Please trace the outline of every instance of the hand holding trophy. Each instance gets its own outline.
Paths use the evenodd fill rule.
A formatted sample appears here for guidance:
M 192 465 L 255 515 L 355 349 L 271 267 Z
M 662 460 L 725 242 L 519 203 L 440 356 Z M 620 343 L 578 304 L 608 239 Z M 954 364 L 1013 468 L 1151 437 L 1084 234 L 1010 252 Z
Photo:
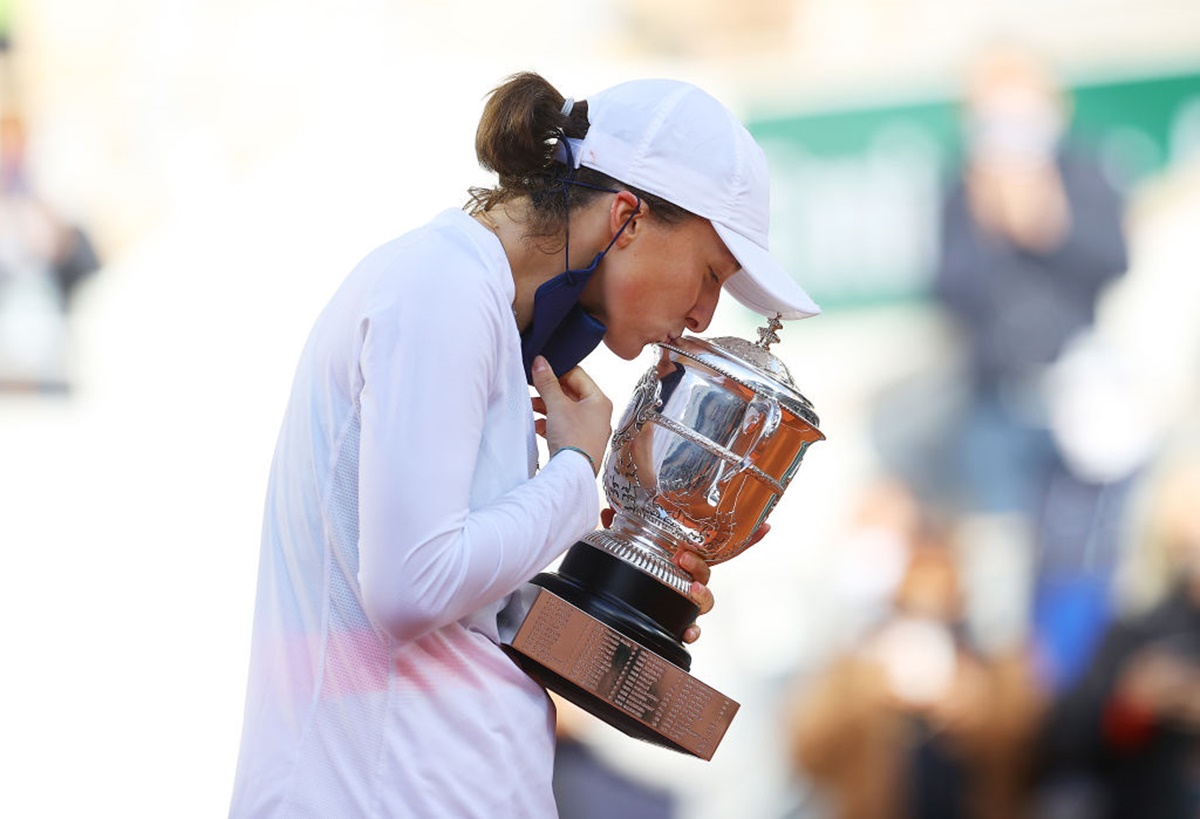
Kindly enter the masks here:
M 616 514 L 611 527 L 593 532 L 569 549 L 557 571 L 539 574 L 522 592 L 530 598 L 530 609 L 504 648 L 521 667 L 543 685 L 630 735 L 710 760 L 739 705 L 687 673 L 692 660 L 681 639 L 699 610 L 688 594 L 693 579 L 671 560 L 680 547 L 691 549 L 711 565 L 730 559 L 748 548 L 797 470 L 809 445 L 824 438 L 810 402 L 798 391 L 786 366 L 768 350 L 782 324 L 773 318 L 755 343 L 734 337 L 710 339 L 687 337 L 660 345 L 660 360 L 642 377 L 612 439 L 604 472 L 605 493 Z

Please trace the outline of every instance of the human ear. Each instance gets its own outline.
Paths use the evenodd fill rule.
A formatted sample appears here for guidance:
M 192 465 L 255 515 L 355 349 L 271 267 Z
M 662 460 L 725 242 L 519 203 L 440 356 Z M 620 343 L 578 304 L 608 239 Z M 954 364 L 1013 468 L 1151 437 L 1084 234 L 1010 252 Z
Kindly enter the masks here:
M 622 190 L 616 193 L 610 209 L 610 229 L 616 237 L 615 246 L 624 248 L 640 233 L 640 225 L 649 210 L 649 205 L 631 192 Z

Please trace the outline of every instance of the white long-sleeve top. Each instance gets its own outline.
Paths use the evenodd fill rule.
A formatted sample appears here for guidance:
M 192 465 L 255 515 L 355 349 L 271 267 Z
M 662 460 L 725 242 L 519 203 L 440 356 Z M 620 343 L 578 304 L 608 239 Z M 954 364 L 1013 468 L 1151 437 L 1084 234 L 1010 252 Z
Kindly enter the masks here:
M 515 286 L 503 248 L 495 236 L 461 211 L 446 211 L 429 224 L 375 250 L 347 278 L 315 324 L 301 358 L 272 464 L 264 520 L 250 671 L 242 740 L 231 810 L 231 817 L 552 817 L 553 707 L 544 692 L 498 648 L 497 618 L 513 591 L 596 525 L 600 501 L 590 464 L 579 454 L 564 450 L 538 472 L 535 432 L 512 307 Z

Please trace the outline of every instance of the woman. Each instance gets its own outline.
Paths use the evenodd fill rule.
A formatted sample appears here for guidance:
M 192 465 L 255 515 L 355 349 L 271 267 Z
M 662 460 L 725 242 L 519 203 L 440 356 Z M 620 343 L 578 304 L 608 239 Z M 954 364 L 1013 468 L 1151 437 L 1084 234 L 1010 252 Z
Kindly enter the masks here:
M 473 191 L 470 213 L 451 211 L 371 253 L 348 277 L 317 321 L 302 356 L 277 447 L 269 483 L 244 734 L 231 813 L 236 816 L 552 816 L 553 708 L 547 695 L 500 651 L 498 622 L 514 590 L 597 524 L 595 476 L 610 433 L 612 404 L 576 364 L 602 339 L 619 357 L 634 358 L 644 346 L 707 327 L 723 285 L 753 308 L 794 319 L 818 310 L 766 252 L 767 184 L 765 160 L 750 136 L 719 103 L 691 85 L 661 81 L 630 82 L 574 104 L 537 75 L 523 73 L 493 91 L 476 134 L 480 162 L 500 177 L 496 189 Z M 675 559 L 697 578 L 691 593 L 703 612 L 712 607 L 706 564 L 687 551 Z M 539 390 L 534 405 L 552 457 L 539 469 L 526 378 Z

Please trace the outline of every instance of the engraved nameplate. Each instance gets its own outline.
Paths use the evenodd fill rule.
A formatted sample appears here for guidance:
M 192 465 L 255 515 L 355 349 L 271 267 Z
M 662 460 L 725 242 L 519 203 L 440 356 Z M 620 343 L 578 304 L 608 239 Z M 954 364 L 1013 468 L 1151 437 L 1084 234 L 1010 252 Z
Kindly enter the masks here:
M 641 723 L 648 731 L 700 758 L 711 759 L 740 705 L 663 658 L 545 589 L 541 589 L 511 643 L 512 648 Z

